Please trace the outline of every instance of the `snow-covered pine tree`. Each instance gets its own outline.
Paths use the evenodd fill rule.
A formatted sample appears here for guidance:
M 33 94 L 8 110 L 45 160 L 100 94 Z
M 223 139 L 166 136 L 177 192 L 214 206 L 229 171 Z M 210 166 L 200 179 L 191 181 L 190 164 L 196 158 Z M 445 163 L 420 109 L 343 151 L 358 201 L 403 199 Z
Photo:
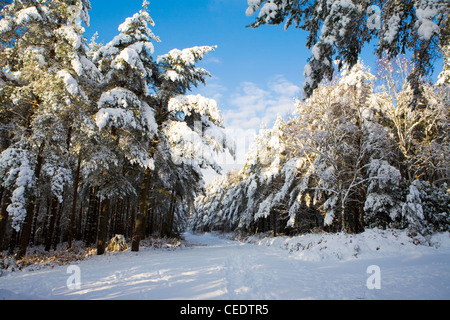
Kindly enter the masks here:
M 96 123 L 100 130 L 108 128 L 108 135 L 116 138 L 118 147 L 131 163 L 135 163 L 144 168 L 153 169 L 154 165 L 151 154 L 151 144 L 157 132 L 157 126 L 154 109 L 149 105 L 154 103 L 149 94 L 149 87 L 151 83 L 152 71 L 155 67 L 151 55 L 154 50 L 152 41 L 159 41 L 147 24 L 154 24 L 147 10 L 148 3 L 144 3 L 144 8 L 119 26 L 120 34 L 107 44 L 99 49 L 95 54 L 94 61 L 99 64 L 100 69 L 105 75 L 104 91 L 98 102 L 98 111 L 96 115 Z
M 135 165 L 142 169 L 142 189 L 136 191 L 139 195 L 139 219 L 147 210 L 148 189 L 150 185 L 150 176 L 154 166 L 153 154 L 158 136 L 158 125 L 155 118 L 156 100 L 150 95 L 149 88 L 154 85 L 153 80 L 153 71 L 156 67 L 151 55 L 154 51 L 153 41 L 159 41 L 150 28 L 154 23 L 148 12 L 148 2 L 144 1 L 142 10 L 128 18 L 118 28 L 120 33 L 111 41 L 97 50 L 94 55 L 93 60 L 97 63 L 105 78 L 102 94 L 98 102 L 98 110 L 96 114 L 96 124 L 101 131 L 103 138 L 118 160 L 118 165 L 123 167 L 124 157 L 130 165 Z M 109 184 L 109 194 L 104 195 L 105 199 L 109 198 L 114 194 L 124 196 L 123 192 L 116 192 L 123 188 L 118 180 L 115 187 Z M 99 239 L 98 254 L 103 253 L 106 239 Z M 140 234 L 142 230 L 138 229 L 136 233 Z
M 386 160 L 372 159 L 367 169 L 367 176 L 369 181 L 367 188 L 367 195 L 364 204 L 364 219 L 365 225 L 369 228 L 377 227 L 380 228 L 385 228 L 396 225 L 399 226 L 398 221 L 401 219 L 403 194 L 401 187 L 402 178 L 399 170 L 388 163 Z
M 265 219 L 270 218 L 270 222 L 275 235 L 277 231 L 283 199 L 279 192 L 283 182 L 282 170 L 285 159 L 286 143 L 283 131 L 285 122 L 279 114 L 271 129 L 262 127 L 253 144 L 250 148 L 244 168 L 244 172 L 249 178 L 246 184 L 247 188 L 247 207 L 243 214 L 242 227 L 248 227 L 252 224 L 260 219 Z M 264 192 L 257 192 L 257 190 L 264 190 Z
M 285 165 L 285 140 L 283 129 L 285 122 L 279 115 L 271 129 L 262 127 L 247 155 L 243 169 L 238 172 L 230 173 L 207 188 L 206 196 L 199 198 L 197 202 L 197 212 L 194 218 L 193 227 L 198 229 L 253 230 L 266 231 L 272 229 L 276 235 L 277 230 L 285 230 L 288 218 L 286 214 L 289 192 L 293 183 L 296 171 L 292 169 L 291 165 Z
M 333 0 L 306 1 L 296 0 L 247 0 L 249 6 L 246 13 L 249 17 L 258 12 L 254 23 L 249 26 L 256 28 L 264 24 L 278 25 L 284 22 L 286 29 L 293 25 L 309 33 L 306 45 L 313 52 L 305 68 L 304 98 L 311 96 L 314 90 L 323 79 L 332 80 L 334 68 L 331 61 L 338 59 L 351 67 L 357 63 L 363 45 L 378 37 L 377 55 L 380 59 L 386 51 L 390 59 L 407 51 L 411 51 L 414 56 L 414 70 L 410 75 L 408 79 L 414 90 L 414 105 L 420 104 L 421 91 L 420 87 L 421 83 L 420 78 L 431 74 L 433 70 L 433 62 L 439 51 L 439 46 L 446 46 L 449 42 L 449 16 L 448 3 L 444 0 L 416 0 L 412 1 L 386 0 L 374 2 L 366 0 L 361 1 Z M 340 64 L 338 70 L 344 65 Z
M 205 83 L 205 77 L 210 74 L 202 68 L 196 67 L 196 63 L 202 59 L 209 52 L 216 48 L 211 46 L 189 48 L 181 50 L 175 49 L 164 55 L 158 57 L 157 61 L 159 65 L 159 85 L 156 94 L 161 106 L 165 106 L 167 114 L 161 126 L 160 145 L 165 158 L 170 159 L 171 168 L 170 175 L 178 180 L 177 195 L 186 208 L 192 208 L 197 194 L 203 190 L 201 169 L 211 168 L 218 172 L 222 170 L 216 162 L 214 155 L 223 152 L 234 154 L 235 146 L 233 140 L 228 137 L 223 129 L 223 120 L 215 100 L 198 95 L 186 95 L 192 86 L 196 86 L 200 83 Z M 173 184 L 170 189 L 173 189 L 177 186 Z
M 183 221 L 178 199 L 185 203 L 186 208 L 192 207 L 193 200 L 199 189 L 202 176 L 200 170 L 209 166 L 218 171 L 221 170 L 212 157 L 214 153 L 234 149 L 232 142 L 224 134 L 220 112 L 215 101 L 201 96 L 185 95 L 192 87 L 204 82 L 209 73 L 195 65 L 206 54 L 215 48 L 210 46 L 189 48 L 182 50 L 174 49 L 154 61 L 151 55 L 153 51 L 153 41 L 159 41 L 150 28 L 154 23 L 147 11 L 148 2 L 144 1 L 143 9 L 125 21 L 119 28 L 120 34 L 107 44 L 99 48 L 94 55 L 94 59 L 105 76 L 105 91 L 98 102 L 99 110 L 96 115 L 97 125 L 108 139 L 115 140 L 119 150 L 129 162 L 141 168 L 140 180 L 142 185 L 137 190 L 139 201 L 132 250 L 139 251 L 139 240 L 146 235 L 146 221 L 154 216 L 154 209 L 150 208 L 155 199 L 161 197 L 160 208 L 167 208 L 165 220 L 159 224 L 164 226 L 160 234 L 171 235 L 175 220 L 179 218 Z
M 419 183 L 415 183 L 419 192 L 422 209 L 426 224 L 425 228 L 419 231 L 424 235 L 427 235 L 434 232 L 447 232 L 450 228 L 450 192 L 446 183 L 440 184 L 442 185 L 431 184 L 427 181 L 421 181 Z
M 221 177 L 216 178 L 213 183 L 206 186 L 205 193 L 198 196 L 195 205 L 195 211 L 190 223 L 190 228 L 196 231 L 207 231 L 218 230 L 227 232 L 236 230 L 241 220 L 241 209 L 245 208 L 245 195 L 242 191 L 243 187 L 240 183 L 242 180 L 241 171 L 232 171 Z
M 43 18 L 34 6 L 27 7 L 15 2 L 2 8 L 2 20 L 0 20 L 2 44 L 1 49 L 1 67 L 2 81 L 1 86 L 3 126 L 13 130 L 5 140 L 6 150 L 2 150 L 2 186 L 12 193 L 11 199 L 7 211 L 12 220 L 12 225 L 18 232 L 26 218 L 31 231 L 32 209 L 34 210 L 33 190 L 42 165 L 42 159 L 39 155 L 41 150 L 39 143 L 34 144 L 31 138 L 31 126 L 33 113 L 38 106 L 39 101 L 33 91 L 34 80 L 32 76 L 32 71 L 38 71 L 37 77 L 42 76 L 39 67 L 45 62 L 41 53 L 44 49 L 31 46 L 32 40 L 36 41 L 40 33 L 39 26 Z M 19 38 L 19 34 L 28 29 L 24 37 Z M 28 71 L 25 77 L 23 75 L 24 71 Z
M 85 112 L 84 108 L 89 104 L 86 92 L 92 82 L 97 81 L 100 74 L 87 57 L 87 47 L 82 36 L 83 30 L 81 20 L 88 24 L 87 10 L 91 7 L 88 0 L 69 3 L 65 1 L 40 2 L 34 1 L 25 2 L 15 1 L 3 7 L 0 32 L 2 36 L 2 78 L 1 95 L 6 107 L 5 113 L 20 115 L 9 119 L 9 124 L 14 130 L 14 136 L 10 137 L 9 148 L 28 153 L 30 167 L 28 171 L 33 173 L 28 181 L 36 187 L 23 193 L 21 201 L 17 191 L 8 210 L 13 217 L 17 217 L 16 226 L 21 228 L 21 238 L 18 256 L 24 256 L 29 241 L 35 208 L 35 198 L 40 186 L 36 185 L 41 177 L 45 183 L 50 182 L 52 195 L 61 201 L 61 190 L 70 180 L 70 158 L 71 129 L 79 125 L 73 122 L 73 114 L 81 114 Z M 17 203 L 21 202 L 26 204 L 25 216 L 23 209 L 18 211 Z
M 414 236 L 418 233 L 422 234 L 426 225 L 425 220 L 424 211 L 422 205 L 421 195 L 419 189 L 421 188 L 421 184 L 419 180 L 414 180 L 409 187 L 409 191 L 406 197 L 406 200 L 402 207 L 402 215 L 405 220 L 410 231 Z

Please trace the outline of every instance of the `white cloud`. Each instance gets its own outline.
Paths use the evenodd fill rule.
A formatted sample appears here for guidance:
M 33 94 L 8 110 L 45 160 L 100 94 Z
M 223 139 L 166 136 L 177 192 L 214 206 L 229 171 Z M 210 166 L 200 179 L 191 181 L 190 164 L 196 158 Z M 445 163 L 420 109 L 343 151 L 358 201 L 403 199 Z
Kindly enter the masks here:
M 218 58 L 209 56 L 203 61 L 203 63 L 208 64 L 221 64 L 222 62 L 222 60 Z
M 298 95 L 300 91 L 300 87 L 292 83 L 286 79 L 281 75 L 277 75 L 271 83 L 270 86 L 274 92 L 282 96 L 287 97 L 293 97 Z
M 300 95 L 301 89 L 281 75 L 277 75 L 271 79 L 264 88 L 252 82 L 242 82 L 235 90 L 230 93 L 225 87 L 218 85 L 209 88 L 209 97 L 220 96 L 220 101 L 219 106 L 225 121 L 225 127 L 229 136 L 235 140 L 236 144 L 236 160 L 228 155 L 218 155 L 217 160 L 218 164 L 222 166 L 224 173 L 237 168 L 241 168 L 244 164 L 246 155 L 255 136 L 263 124 L 270 128 L 276 119 L 278 114 L 282 116 L 290 115 L 294 110 L 294 99 Z M 205 175 L 205 180 L 210 183 L 215 175 L 209 170 Z
M 232 95 L 231 93 L 229 100 L 222 102 L 227 103 L 227 107 L 223 114 L 225 121 L 226 127 L 230 129 L 251 129 L 258 131 L 263 122 L 270 127 L 275 120 L 278 114 L 285 116 L 291 113 L 294 109 L 294 98 L 300 94 L 300 88 L 286 79 L 279 74 L 269 81 L 266 88 L 261 88 L 253 82 L 242 82 Z
M 223 104 L 223 98 L 227 91 L 227 88 L 222 85 L 215 83 L 212 80 L 211 83 L 209 81 L 206 86 L 202 87 L 198 92 L 199 93 L 204 96 L 213 99 L 218 103 L 219 107 Z M 195 95 L 197 92 L 198 91 L 194 91 Z M 216 79 L 211 79 L 214 80 L 218 80 Z

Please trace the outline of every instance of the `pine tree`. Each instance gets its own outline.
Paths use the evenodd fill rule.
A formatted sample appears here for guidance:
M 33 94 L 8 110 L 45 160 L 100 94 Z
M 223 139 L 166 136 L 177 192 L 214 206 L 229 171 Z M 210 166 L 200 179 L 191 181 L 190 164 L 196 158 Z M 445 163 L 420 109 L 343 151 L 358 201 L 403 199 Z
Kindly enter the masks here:
M 167 54 L 161 56 L 154 62 L 151 56 L 153 52 L 153 45 L 151 41 L 159 41 L 148 26 L 154 24 L 147 11 L 148 2 L 144 2 L 144 8 L 132 17 L 127 19 L 119 28 L 120 34 L 96 52 L 93 58 L 105 75 L 108 91 L 102 94 L 98 104 L 99 110 L 96 115 L 97 125 L 107 136 L 116 140 L 117 147 L 129 162 L 142 168 L 141 185 L 137 191 L 139 201 L 132 250 L 138 252 L 140 239 L 145 236 L 149 210 L 153 199 L 159 195 L 169 194 L 168 199 L 167 215 L 161 235 L 171 235 L 177 213 L 177 199 L 179 198 L 191 207 L 201 179 L 201 169 L 210 166 L 216 170 L 220 170 L 213 158 L 214 152 L 233 148 L 222 131 L 223 123 L 216 102 L 201 96 L 184 95 L 193 87 L 205 82 L 205 77 L 209 75 L 207 71 L 194 65 L 215 47 L 197 47 L 181 50 L 174 49 Z M 161 164 L 155 167 L 155 162 Z
M 0 50 L 0 126 L 0 233 L 3 246 L 9 220 L 13 229 L 9 232 L 13 245 L 16 235 L 20 236 L 18 257 L 24 257 L 30 240 L 45 244 L 49 251 L 62 239 L 67 239 L 69 249 L 74 239 L 83 237 L 88 245 L 97 241 L 97 252 L 102 255 L 109 233 L 118 229 L 142 238 L 158 229 L 160 236 L 172 236 L 186 226 L 195 198 L 203 189 L 201 169 L 210 167 L 220 172 L 213 153 L 234 150 L 233 142 L 225 135 L 221 116 L 216 101 L 200 96 L 186 95 L 191 88 L 205 82 L 208 72 L 195 64 L 215 47 L 207 46 L 172 51 L 153 60 L 153 43 L 160 41 L 149 28 L 155 24 L 148 13 L 148 2 L 144 1 L 143 8 L 119 26 L 119 35 L 105 45 L 93 41 L 87 46 L 82 24 L 89 25 L 89 0 L 40 2 L 33 1 L 2 1 L 0 26 L 1 41 Z M 138 240 L 133 247 L 138 249 Z
M 94 81 L 98 80 L 99 74 L 94 65 L 87 57 L 87 47 L 82 36 L 84 31 L 80 21 L 88 22 L 87 11 L 90 5 L 88 1 L 79 1 L 74 6 L 59 0 L 43 4 L 33 1 L 26 4 L 16 1 L 4 7 L 2 12 L 4 17 L 1 21 L 1 30 L 5 45 L 2 51 L 4 62 L 2 66 L 8 81 L 2 88 L 2 98 L 10 109 L 5 111 L 21 115 L 17 122 L 13 119 L 15 137 L 11 139 L 10 148 L 29 153 L 30 167 L 28 171 L 33 173 L 29 181 L 34 187 L 32 191 L 17 192 L 9 208 L 10 214 L 17 217 L 17 228 L 21 228 L 21 239 L 18 257 L 25 255 L 31 231 L 31 224 L 34 215 L 37 189 L 36 185 L 41 178 L 41 187 L 50 182 L 52 194 L 61 202 L 63 186 L 71 181 L 69 172 L 71 158 L 69 148 L 72 128 L 79 125 L 72 122 L 73 115 L 84 113 L 84 108 L 89 105 L 86 88 Z M 26 204 L 26 215 L 24 215 L 19 203 Z
M 120 34 L 107 44 L 99 48 L 94 55 L 94 60 L 99 66 L 105 77 L 106 82 L 104 89 L 108 90 L 101 95 L 98 104 L 99 109 L 96 115 L 96 124 L 103 133 L 103 137 L 117 155 L 117 159 L 126 158 L 128 163 L 142 168 L 143 176 L 142 188 L 136 192 L 140 195 L 138 219 L 146 214 L 149 189 L 151 182 L 151 172 L 154 168 L 153 154 L 155 150 L 155 144 L 158 138 L 158 125 L 155 119 L 155 99 L 150 95 L 149 87 L 153 85 L 153 71 L 156 67 L 151 55 L 154 51 L 153 41 L 159 41 L 159 38 L 154 35 L 148 25 L 155 25 L 148 12 L 148 3 L 144 2 L 143 9 L 126 20 L 119 27 Z M 142 236 L 140 228 L 142 224 L 139 220 L 136 225 L 137 233 Z M 103 242 L 99 254 L 104 250 L 104 239 L 98 240 Z M 122 189 L 121 185 L 117 184 L 115 189 Z M 112 194 L 107 194 L 106 199 L 110 198 Z M 102 221 L 106 222 L 102 214 Z
M 414 98 L 411 102 L 411 106 L 416 106 L 421 104 L 425 101 L 421 91 L 421 77 L 432 74 L 433 68 L 433 62 L 438 53 L 440 47 L 446 46 L 449 42 L 449 28 L 448 3 L 443 0 L 434 1 L 428 0 L 401 1 L 397 0 L 385 0 L 374 3 L 370 1 L 342 1 L 322 0 L 313 2 L 296 0 L 247 0 L 249 6 L 246 13 L 249 17 L 259 11 L 254 23 L 249 26 L 256 28 L 263 24 L 278 25 L 284 22 L 286 29 L 293 25 L 297 28 L 305 30 L 308 34 L 306 46 L 313 52 L 306 66 L 304 74 L 306 79 L 303 88 L 305 98 L 310 97 L 315 89 L 323 79 L 332 80 L 334 69 L 332 63 L 336 58 L 344 63 L 338 66 L 339 72 L 346 63 L 351 67 L 357 63 L 363 45 L 378 37 L 378 43 L 376 53 L 380 59 L 386 51 L 390 59 L 395 57 L 399 54 L 410 50 L 414 56 L 414 69 L 408 80 L 414 90 Z
M 193 208 L 196 195 L 203 190 L 201 170 L 209 167 L 218 172 L 222 170 L 216 162 L 214 155 L 219 152 L 229 152 L 233 155 L 235 149 L 234 142 L 223 132 L 223 120 L 217 105 L 216 101 L 199 95 L 189 95 L 185 94 L 192 86 L 196 86 L 200 83 L 205 83 L 205 77 L 210 74 L 202 68 L 198 68 L 194 65 L 215 47 L 210 46 L 189 48 L 181 50 L 176 49 L 156 59 L 160 66 L 159 82 L 161 81 L 156 94 L 162 106 L 166 106 L 167 115 L 161 125 L 160 148 L 165 159 L 170 159 L 164 171 L 165 181 L 172 184 L 167 186 L 170 191 L 171 204 L 169 208 L 169 222 L 165 234 L 170 234 L 173 222 L 176 199 L 179 197 L 185 208 Z
M 399 170 L 392 166 L 386 160 L 372 159 L 367 169 L 367 175 L 370 181 L 367 187 L 367 195 L 364 204 L 364 219 L 365 225 L 369 228 L 376 227 L 381 228 L 385 228 L 389 226 L 394 226 L 401 216 L 403 201 L 403 194 L 401 187 L 402 178 Z

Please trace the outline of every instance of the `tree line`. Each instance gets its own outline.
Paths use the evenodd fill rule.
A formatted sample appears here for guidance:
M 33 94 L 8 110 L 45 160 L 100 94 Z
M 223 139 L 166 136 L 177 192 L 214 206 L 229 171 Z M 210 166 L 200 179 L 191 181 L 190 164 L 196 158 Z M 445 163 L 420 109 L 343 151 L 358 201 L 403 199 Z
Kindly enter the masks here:
M 150 29 L 154 25 L 145 0 L 141 10 L 124 21 L 118 28 L 119 33 L 107 44 L 98 43 L 95 35 L 88 44 L 83 25 L 89 26 L 90 0 L 52 0 L 1 1 L 0 23 L 0 248 L 15 252 L 18 258 L 25 256 L 29 244 L 44 245 L 46 250 L 55 249 L 60 242 L 66 242 L 69 249 L 75 240 L 82 240 L 88 245 L 97 245 L 97 254 L 102 254 L 109 236 L 117 233 L 133 239 L 132 250 L 138 251 L 140 240 L 150 235 L 173 236 L 185 227 L 197 194 L 202 190 L 202 169 L 209 167 L 221 171 L 213 157 L 215 152 L 234 151 L 233 143 L 224 134 L 222 117 L 215 101 L 199 95 L 186 94 L 193 88 L 204 82 L 209 73 L 196 65 L 214 46 L 193 47 L 181 50 L 175 49 L 161 56 L 153 58 L 154 46 L 161 40 Z
M 411 235 L 425 235 L 437 231 L 448 231 L 450 226 L 450 190 L 448 186 L 450 169 L 449 113 L 450 97 L 450 50 L 446 46 L 444 68 L 436 84 L 423 85 L 424 103 L 415 108 L 410 107 L 415 93 L 408 80 L 413 68 L 411 61 L 401 56 L 395 59 L 386 58 L 379 60 L 376 77 L 360 61 L 351 68 L 347 66 L 331 81 L 323 81 L 308 100 L 296 102 L 296 111 L 288 120 L 278 117 L 272 128 L 262 128 L 249 151 L 243 169 L 229 173 L 209 187 L 205 195 L 199 197 L 192 225 L 194 230 L 216 230 L 294 234 L 317 231 L 360 233 L 367 228 L 393 228 L 408 229 Z

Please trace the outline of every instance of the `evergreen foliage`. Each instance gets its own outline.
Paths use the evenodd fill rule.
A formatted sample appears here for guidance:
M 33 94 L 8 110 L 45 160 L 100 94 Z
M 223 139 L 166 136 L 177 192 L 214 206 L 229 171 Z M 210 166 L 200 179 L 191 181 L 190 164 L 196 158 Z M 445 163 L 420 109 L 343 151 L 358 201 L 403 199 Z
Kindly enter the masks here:
M 70 249 L 73 240 L 84 240 L 86 244 L 96 244 L 98 254 L 102 254 L 110 235 L 121 234 L 138 240 L 156 232 L 160 236 L 175 236 L 185 227 L 197 194 L 203 190 L 201 169 L 209 167 L 221 171 L 212 155 L 216 152 L 233 151 L 234 147 L 223 131 L 223 122 L 216 102 L 201 96 L 186 96 L 190 89 L 204 82 L 209 73 L 195 65 L 208 53 L 214 50 L 213 46 L 175 50 L 154 59 L 154 45 L 160 41 L 150 28 L 154 25 L 145 0 L 140 11 L 127 19 L 118 27 L 119 34 L 107 44 L 88 43 L 84 37 L 84 27 L 89 25 L 90 0 L 2 1 L 0 21 L 0 206 L 1 210 L 0 229 L 1 248 L 8 248 L 22 258 L 29 244 L 45 244 L 47 251 L 66 240 Z M 139 240 L 132 249 L 139 250 Z

